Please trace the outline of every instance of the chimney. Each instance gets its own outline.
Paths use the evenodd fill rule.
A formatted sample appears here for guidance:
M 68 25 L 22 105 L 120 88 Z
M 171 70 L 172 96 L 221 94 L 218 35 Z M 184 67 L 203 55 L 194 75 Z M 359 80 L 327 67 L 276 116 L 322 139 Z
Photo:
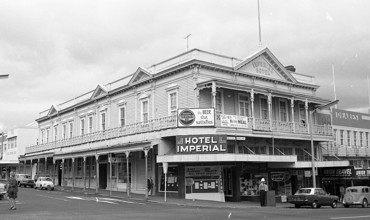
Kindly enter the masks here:
M 296 68 L 292 65 L 288 65 L 290 66 L 286 66 L 285 69 L 289 71 L 294 72 L 296 71 Z

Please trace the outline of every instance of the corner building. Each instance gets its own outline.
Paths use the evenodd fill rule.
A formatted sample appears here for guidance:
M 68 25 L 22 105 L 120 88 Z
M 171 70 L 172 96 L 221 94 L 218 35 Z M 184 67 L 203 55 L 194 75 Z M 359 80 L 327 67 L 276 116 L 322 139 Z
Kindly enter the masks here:
M 140 67 L 131 75 L 105 85 L 99 85 L 93 90 L 42 112 L 37 120 L 39 127 L 39 144 L 27 148 L 23 160 L 40 174 L 53 177 L 57 185 L 64 187 L 76 187 L 100 189 L 147 194 L 147 178 L 152 177 L 154 184 L 154 194 L 189 199 L 196 199 L 222 201 L 258 200 L 257 186 L 262 177 L 266 179 L 270 190 L 274 190 L 277 198 L 291 194 L 300 186 L 312 186 L 310 126 L 311 126 L 315 153 L 315 163 L 318 170 L 325 167 L 348 166 L 348 161 L 323 161 L 321 144 L 334 140 L 331 123 L 321 123 L 313 113 L 313 124 L 309 124 L 309 113 L 315 106 L 329 103 L 331 101 L 315 96 L 319 86 L 315 84 L 314 77 L 297 73 L 293 66 L 284 67 L 267 47 L 242 60 L 235 58 L 194 49 L 146 68 Z

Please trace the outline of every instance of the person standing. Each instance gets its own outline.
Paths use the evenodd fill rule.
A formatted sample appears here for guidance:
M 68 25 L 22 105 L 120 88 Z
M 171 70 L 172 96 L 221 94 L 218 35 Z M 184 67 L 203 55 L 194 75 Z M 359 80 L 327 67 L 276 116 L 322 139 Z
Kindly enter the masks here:
M 345 192 L 345 188 L 342 184 L 342 187 L 341 185 L 339 189 L 340 193 L 340 202 L 343 202 L 343 200 Z
M 153 181 L 151 177 L 151 175 L 147 181 L 148 193 L 148 195 L 152 195 L 153 187 L 154 183 L 153 185 Z
M 9 201 L 10 207 L 9 211 L 10 210 L 16 210 L 16 203 L 15 199 L 17 198 L 18 189 L 18 185 L 16 180 L 15 177 L 15 172 L 11 172 L 10 174 L 10 178 L 7 185 L 7 196 Z
M 261 182 L 258 188 L 260 195 L 260 202 L 261 206 L 265 206 L 266 204 L 266 193 L 268 190 L 268 185 L 267 187 L 264 177 L 263 179 L 262 177 Z

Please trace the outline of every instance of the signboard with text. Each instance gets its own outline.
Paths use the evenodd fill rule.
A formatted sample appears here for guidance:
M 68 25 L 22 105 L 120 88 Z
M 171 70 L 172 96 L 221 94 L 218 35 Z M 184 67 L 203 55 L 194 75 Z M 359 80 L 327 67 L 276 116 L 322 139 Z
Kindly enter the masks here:
M 213 153 L 226 153 L 227 151 L 227 139 L 226 135 L 188 135 L 184 136 L 176 136 L 176 153 L 181 154 L 192 154 Z
M 370 115 L 361 113 L 348 111 L 337 109 L 333 109 L 332 111 L 332 115 L 333 125 L 344 126 L 356 128 L 361 128 L 370 129 Z
M 220 116 L 221 126 L 230 127 L 244 128 L 248 128 L 248 117 L 244 116 L 233 115 L 229 115 L 221 114 Z
M 328 168 L 324 168 L 323 171 L 323 176 L 326 177 L 355 177 L 355 172 L 354 167 L 350 166 L 348 167 L 344 167 Z
M 200 109 L 190 108 L 188 109 L 179 109 L 177 113 L 178 117 L 178 127 L 208 127 L 215 126 L 215 112 L 213 108 L 205 109 Z

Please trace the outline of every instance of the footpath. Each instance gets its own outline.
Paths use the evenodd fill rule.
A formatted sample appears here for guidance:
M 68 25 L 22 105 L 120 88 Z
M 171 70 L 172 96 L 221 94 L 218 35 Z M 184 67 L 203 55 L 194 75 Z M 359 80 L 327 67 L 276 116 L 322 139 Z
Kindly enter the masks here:
M 158 203 L 170 205 L 186 206 L 201 207 L 224 208 L 233 208 L 237 209 L 252 208 L 265 208 L 288 207 L 292 207 L 293 205 L 289 203 L 276 203 L 276 206 L 261 207 L 259 203 L 255 202 L 246 201 L 236 202 L 223 202 L 200 200 L 192 200 L 180 198 L 167 197 L 165 202 L 164 196 L 150 195 L 146 198 L 144 194 L 138 194 L 130 193 L 129 197 L 126 192 L 113 191 L 101 189 L 96 193 L 95 189 L 91 189 L 75 188 L 67 187 L 61 188 L 59 185 L 56 190 L 62 191 L 84 195 L 90 196 L 103 197 L 109 197 L 117 199 L 127 200 L 139 202 L 154 203 Z

